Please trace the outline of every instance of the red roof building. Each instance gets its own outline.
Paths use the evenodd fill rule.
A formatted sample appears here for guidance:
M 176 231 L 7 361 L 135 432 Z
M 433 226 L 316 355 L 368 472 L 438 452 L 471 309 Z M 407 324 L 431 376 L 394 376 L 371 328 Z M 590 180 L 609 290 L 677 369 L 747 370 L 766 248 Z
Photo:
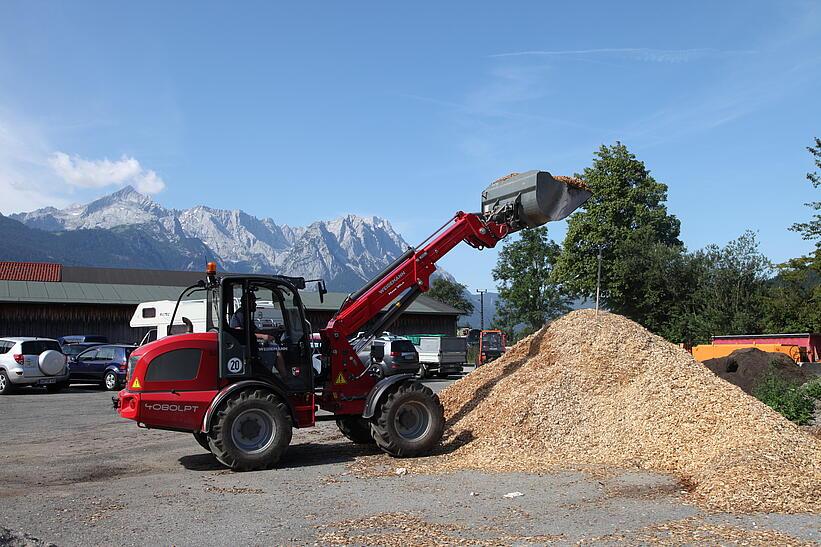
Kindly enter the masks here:
M 62 265 L 54 263 L 14 262 L 8 261 L 0 261 L 0 280 L 7 281 L 29 281 L 52 282 L 60 282 L 62 279 Z

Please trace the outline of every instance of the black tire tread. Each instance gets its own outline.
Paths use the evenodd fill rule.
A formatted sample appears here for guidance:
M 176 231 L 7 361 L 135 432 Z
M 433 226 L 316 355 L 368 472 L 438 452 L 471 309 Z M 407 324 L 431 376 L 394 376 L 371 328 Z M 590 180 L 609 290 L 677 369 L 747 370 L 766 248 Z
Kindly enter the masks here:
M 269 469 L 277 463 L 290 443 L 292 435 L 292 422 L 288 406 L 275 394 L 265 389 L 247 389 L 228 397 L 216 414 L 208 435 L 209 443 L 209 449 L 220 462 L 236 471 L 247 471 L 263 469 Z M 288 425 L 283 442 L 276 446 L 267 462 L 255 464 L 238 460 L 233 456 L 224 443 L 222 432 L 225 420 L 232 409 L 241 403 L 252 399 L 266 400 L 274 404 L 277 410 L 282 413 Z
M 359 416 L 342 416 L 336 420 L 337 425 L 341 433 L 347 438 L 356 444 L 373 444 L 375 441 L 371 432 L 371 426 L 369 421 Z
M 210 448 L 208 439 L 208 435 L 200 431 L 194 431 L 193 435 L 198 444 L 207 451 L 211 453 L 211 448 Z
M 386 396 L 372 425 L 372 432 L 374 440 L 379 448 L 390 455 L 396 457 L 414 457 L 430 451 L 441 439 L 444 429 L 444 408 L 438 397 L 431 389 L 419 382 L 414 381 L 401 383 L 397 389 Z M 391 429 L 388 420 L 392 408 L 410 393 L 416 394 L 426 397 L 435 403 L 436 415 L 431 418 L 439 422 L 435 425 L 436 429 L 432 437 L 436 441 L 421 449 L 411 450 L 401 445 L 391 434 Z
M 4 370 L 0 370 L 0 374 L 1 374 L 6 378 L 5 384 L 5 388 L 0 394 L 0 395 L 4 395 L 12 393 L 14 391 L 15 387 L 11 382 L 7 372 Z

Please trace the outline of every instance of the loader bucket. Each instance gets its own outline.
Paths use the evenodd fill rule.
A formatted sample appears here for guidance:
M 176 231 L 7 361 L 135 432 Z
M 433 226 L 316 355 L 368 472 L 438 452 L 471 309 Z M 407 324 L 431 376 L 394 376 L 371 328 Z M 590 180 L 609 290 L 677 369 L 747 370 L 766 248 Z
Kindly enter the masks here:
M 591 192 L 583 186 L 581 182 L 561 176 L 559 181 L 549 173 L 542 171 L 530 171 L 525 173 L 510 175 L 491 184 L 482 194 L 482 213 L 496 221 L 506 223 L 515 231 L 528 227 L 537 227 L 549 222 L 563 219 L 579 207 L 590 198 Z

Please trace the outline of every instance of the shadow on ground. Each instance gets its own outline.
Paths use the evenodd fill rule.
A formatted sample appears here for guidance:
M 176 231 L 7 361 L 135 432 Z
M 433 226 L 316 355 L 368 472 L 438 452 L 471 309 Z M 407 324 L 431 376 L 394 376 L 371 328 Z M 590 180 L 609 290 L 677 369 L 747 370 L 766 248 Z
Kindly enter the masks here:
M 375 455 L 383 453 L 374 445 L 367 445 L 355 444 L 349 441 L 332 443 L 317 443 L 309 442 L 290 445 L 276 466 L 280 469 L 291 469 L 332 464 L 352 462 L 361 457 Z M 200 471 L 208 471 L 226 469 L 210 452 L 180 457 L 178 461 L 184 467 L 189 470 Z

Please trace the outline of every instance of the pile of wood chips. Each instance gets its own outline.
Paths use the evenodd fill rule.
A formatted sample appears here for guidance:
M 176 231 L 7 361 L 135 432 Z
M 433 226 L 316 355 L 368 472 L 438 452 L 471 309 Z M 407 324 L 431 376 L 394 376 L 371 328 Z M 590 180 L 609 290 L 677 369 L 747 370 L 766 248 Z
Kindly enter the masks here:
M 675 474 L 700 504 L 717 511 L 821 512 L 821 442 L 752 397 L 718 377 L 684 351 L 622 316 L 583 309 L 569 314 L 516 345 L 500 359 L 476 370 L 440 393 L 448 422 L 443 455 L 418 463 L 418 470 L 441 471 L 461 469 L 538 472 L 563 467 L 603 466 L 632 467 Z
M 586 183 L 578 178 L 558 175 L 554 175 L 553 178 L 558 181 L 562 182 L 568 185 L 584 189 L 589 189 Z

